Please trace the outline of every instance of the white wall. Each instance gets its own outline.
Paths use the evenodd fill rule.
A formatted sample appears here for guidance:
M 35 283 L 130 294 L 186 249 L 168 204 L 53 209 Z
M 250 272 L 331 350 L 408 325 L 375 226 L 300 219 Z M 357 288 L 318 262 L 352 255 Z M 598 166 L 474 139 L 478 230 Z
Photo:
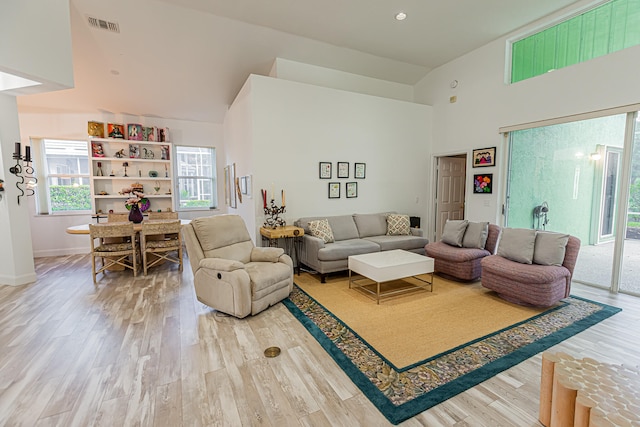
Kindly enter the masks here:
M 293 61 L 280 58 L 275 59 L 270 75 L 272 77 L 336 89 L 343 90 L 394 99 L 413 102 L 414 96 L 414 86 L 354 74 L 341 71 Z
M 43 83 L 43 85 L 27 89 L 24 93 L 33 93 L 73 87 L 73 71 L 71 43 L 69 0 L 2 0 L 0 19 L 0 52 L 0 70 Z
M 500 127 L 616 107 L 640 102 L 640 87 L 637 83 L 637 71 L 640 67 L 640 47 L 634 47 L 586 62 L 565 68 L 514 84 L 505 84 L 505 57 L 507 37 L 506 36 L 432 71 L 415 86 L 416 100 L 433 106 L 433 127 L 434 155 L 456 152 L 466 152 L 471 154 L 471 149 L 498 146 L 498 167 L 492 168 L 468 169 L 466 217 L 471 220 L 501 221 L 501 198 L 505 177 L 505 162 L 502 136 L 497 133 Z M 494 172 L 495 187 L 492 195 L 472 195 L 471 182 L 473 173 L 488 173 Z M 455 89 L 450 88 L 451 80 L 458 80 L 459 84 Z M 450 103 L 448 99 L 453 95 L 457 96 L 457 103 Z M 521 31 L 534 28 L 541 23 L 535 23 Z
M 286 190 L 287 212 L 283 215 L 289 225 L 302 216 L 377 212 L 392 210 L 424 218 L 431 204 L 428 199 L 429 159 L 431 143 L 432 112 L 429 106 L 273 78 L 254 75 L 250 77 L 251 86 L 254 172 L 254 205 L 260 213 L 262 204 L 259 191 L 262 187 L 270 192 L 273 184 L 276 191 L 276 203 L 280 205 L 280 189 Z M 329 180 L 319 179 L 319 165 L 321 161 L 333 163 L 333 178 Z M 336 165 L 338 161 L 350 163 L 350 179 L 336 178 Z M 328 182 L 341 182 L 341 199 L 328 199 Z M 353 178 L 353 162 L 366 163 L 366 178 L 357 180 Z M 358 182 L 358 197 L 347 199 L 345 193 L 345 182 Z M 258 212 L 257 217 L 258 227 L 265 220 Z
M 195 122 L 98 113 L 94 114 L 77 113 L 79 114 L 47 112 L 42 114 L 34 113 L 19 113 L 21 139 L 23 144 L 28 144 L 31 137 L 83 140 L 87 139 L 87 122 L 92 121 L 120 123 L 138 123 L 148 126 L 170 127 L 171 143 L 198 146 L 215 147 L 218 161 L 217 166 L 222 171 L 225 157 L 222 126 L 210 123 Z M 37 257 L 81 253 L 89 253 L 89 240 L 87 236 L 67 234 L 65 230 L 70 226 L 93 222 L 91 215 L 35 215 L 34 197 L 28 197 L 27 201 L 29 205 L 28 214 L 32 235 L 33 254 Z M 219 210 L 199 210 L 180 214 L 180 218 L 189 219 L 199 216 L 206 216 L 227 211 L 223 200 L 219 201 Z M 218 182 L 218 195 L 224 195 L 223 182 Z

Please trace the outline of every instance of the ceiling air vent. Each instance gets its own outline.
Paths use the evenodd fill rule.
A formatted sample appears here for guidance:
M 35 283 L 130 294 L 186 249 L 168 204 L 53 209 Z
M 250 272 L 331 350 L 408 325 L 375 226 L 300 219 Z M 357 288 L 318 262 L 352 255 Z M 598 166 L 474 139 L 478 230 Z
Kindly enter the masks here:
M 115 22 L 111 22 L 93 17 L 91 16 L 87 16 L 87 19 L 90 26 L 94 28 L 101 29 L 116 33 L 120 33 L 119 24 Z

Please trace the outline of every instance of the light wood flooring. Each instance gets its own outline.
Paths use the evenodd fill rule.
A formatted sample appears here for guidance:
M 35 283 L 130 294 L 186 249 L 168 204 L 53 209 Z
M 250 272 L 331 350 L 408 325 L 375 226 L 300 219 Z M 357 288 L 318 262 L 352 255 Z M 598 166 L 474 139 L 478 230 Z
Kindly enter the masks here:
M 381 426 L 390 425 L 378 411 L 281 303 L 244 321 L 220 315 L 195 300 L 189 263 L 181 274 L 175 264 L 152 269 L 149 276 L 133 278 L 132 272 L 108 273 L 94 288 L 88 256 L 36 258 L 37 283 L 18 287 L 0 286 L 0 425 L 13 426 Z M 407 426 L 537 426 L 541 355 L 536 356 L 401 424 Z M 603 290 L 575 285 L 573 294 L 622 307 L 624 311 L 553 348 L 580 357 L 590 356 L 604 362 L 640 365 L 640 299 L 625 295 L 614 296 Z M 269 360 L 262 355 L 265 347 L 280 346 L 283 354 Z

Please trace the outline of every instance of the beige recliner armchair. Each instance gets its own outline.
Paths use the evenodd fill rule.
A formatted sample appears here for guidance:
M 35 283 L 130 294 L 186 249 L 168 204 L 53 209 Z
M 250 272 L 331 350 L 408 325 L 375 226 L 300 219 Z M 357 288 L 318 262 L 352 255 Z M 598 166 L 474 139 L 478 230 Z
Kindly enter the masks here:
M 189 260 L 193 271 L 196 294 L 199 301 L 219 311 L 241 318 L 254 315 L 287 297 L 293 288 L 293 264 L 291 258 L 281 248 L 267 247 L 255 247 L 242 218 L 236 215 L 220 215 L 208 217 L 196 218 L 190 224 L 182 226 Z

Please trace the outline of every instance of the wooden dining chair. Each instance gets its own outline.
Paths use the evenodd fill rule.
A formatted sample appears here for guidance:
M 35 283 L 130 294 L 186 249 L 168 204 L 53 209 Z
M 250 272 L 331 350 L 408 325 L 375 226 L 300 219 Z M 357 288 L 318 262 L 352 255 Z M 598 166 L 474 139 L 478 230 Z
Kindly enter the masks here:
M 107 216 L 107 222 L 129 222 L 129 214 L 127 213 L 108 213 Z
M 178 212 L 148 212 L 148 220 L 152 221 L 153 220 L 171 220 L 178 219 Z M 167 238 L 177 238 L 177 235 L 170 236 L 156 235 L 148 236 L 148 240 L 163 240 Z
M 133 223 L 119 223 L 89 224 L 91 247 L 92 267 L 93 283 L 97 284 L 96 277 L 98 273 L 104 273 L 108 269 L 117 266 L 132 269 L 135 277 L 137 274 L 137 259 L 138 251 L 135 237 L 136 233 L 133 228 Z M 102 266 L 96 271 L 96 258 L 102 258 Z M 121 242 L 108 243 L 111 238 L 122 238 Z
M 162 262 L 167 261 L 173 262 L 179 264 L 179 271 L 183 271 L 183 255 L 181 225 L 181 221 L 177 219 L 175 220 L 151 221 L 142 223 L 142 230 L 140 234 L 140 243 L 144 275 L 146 275 L 148 268 L 152 267 Z M 161 240 L 156 237 L 161 235 Z
M 178 219 L 178 213 L 176 212 L 156 212 L 150 211 L 148 214 L 148 219 L 151 220 L 163 220 Z

